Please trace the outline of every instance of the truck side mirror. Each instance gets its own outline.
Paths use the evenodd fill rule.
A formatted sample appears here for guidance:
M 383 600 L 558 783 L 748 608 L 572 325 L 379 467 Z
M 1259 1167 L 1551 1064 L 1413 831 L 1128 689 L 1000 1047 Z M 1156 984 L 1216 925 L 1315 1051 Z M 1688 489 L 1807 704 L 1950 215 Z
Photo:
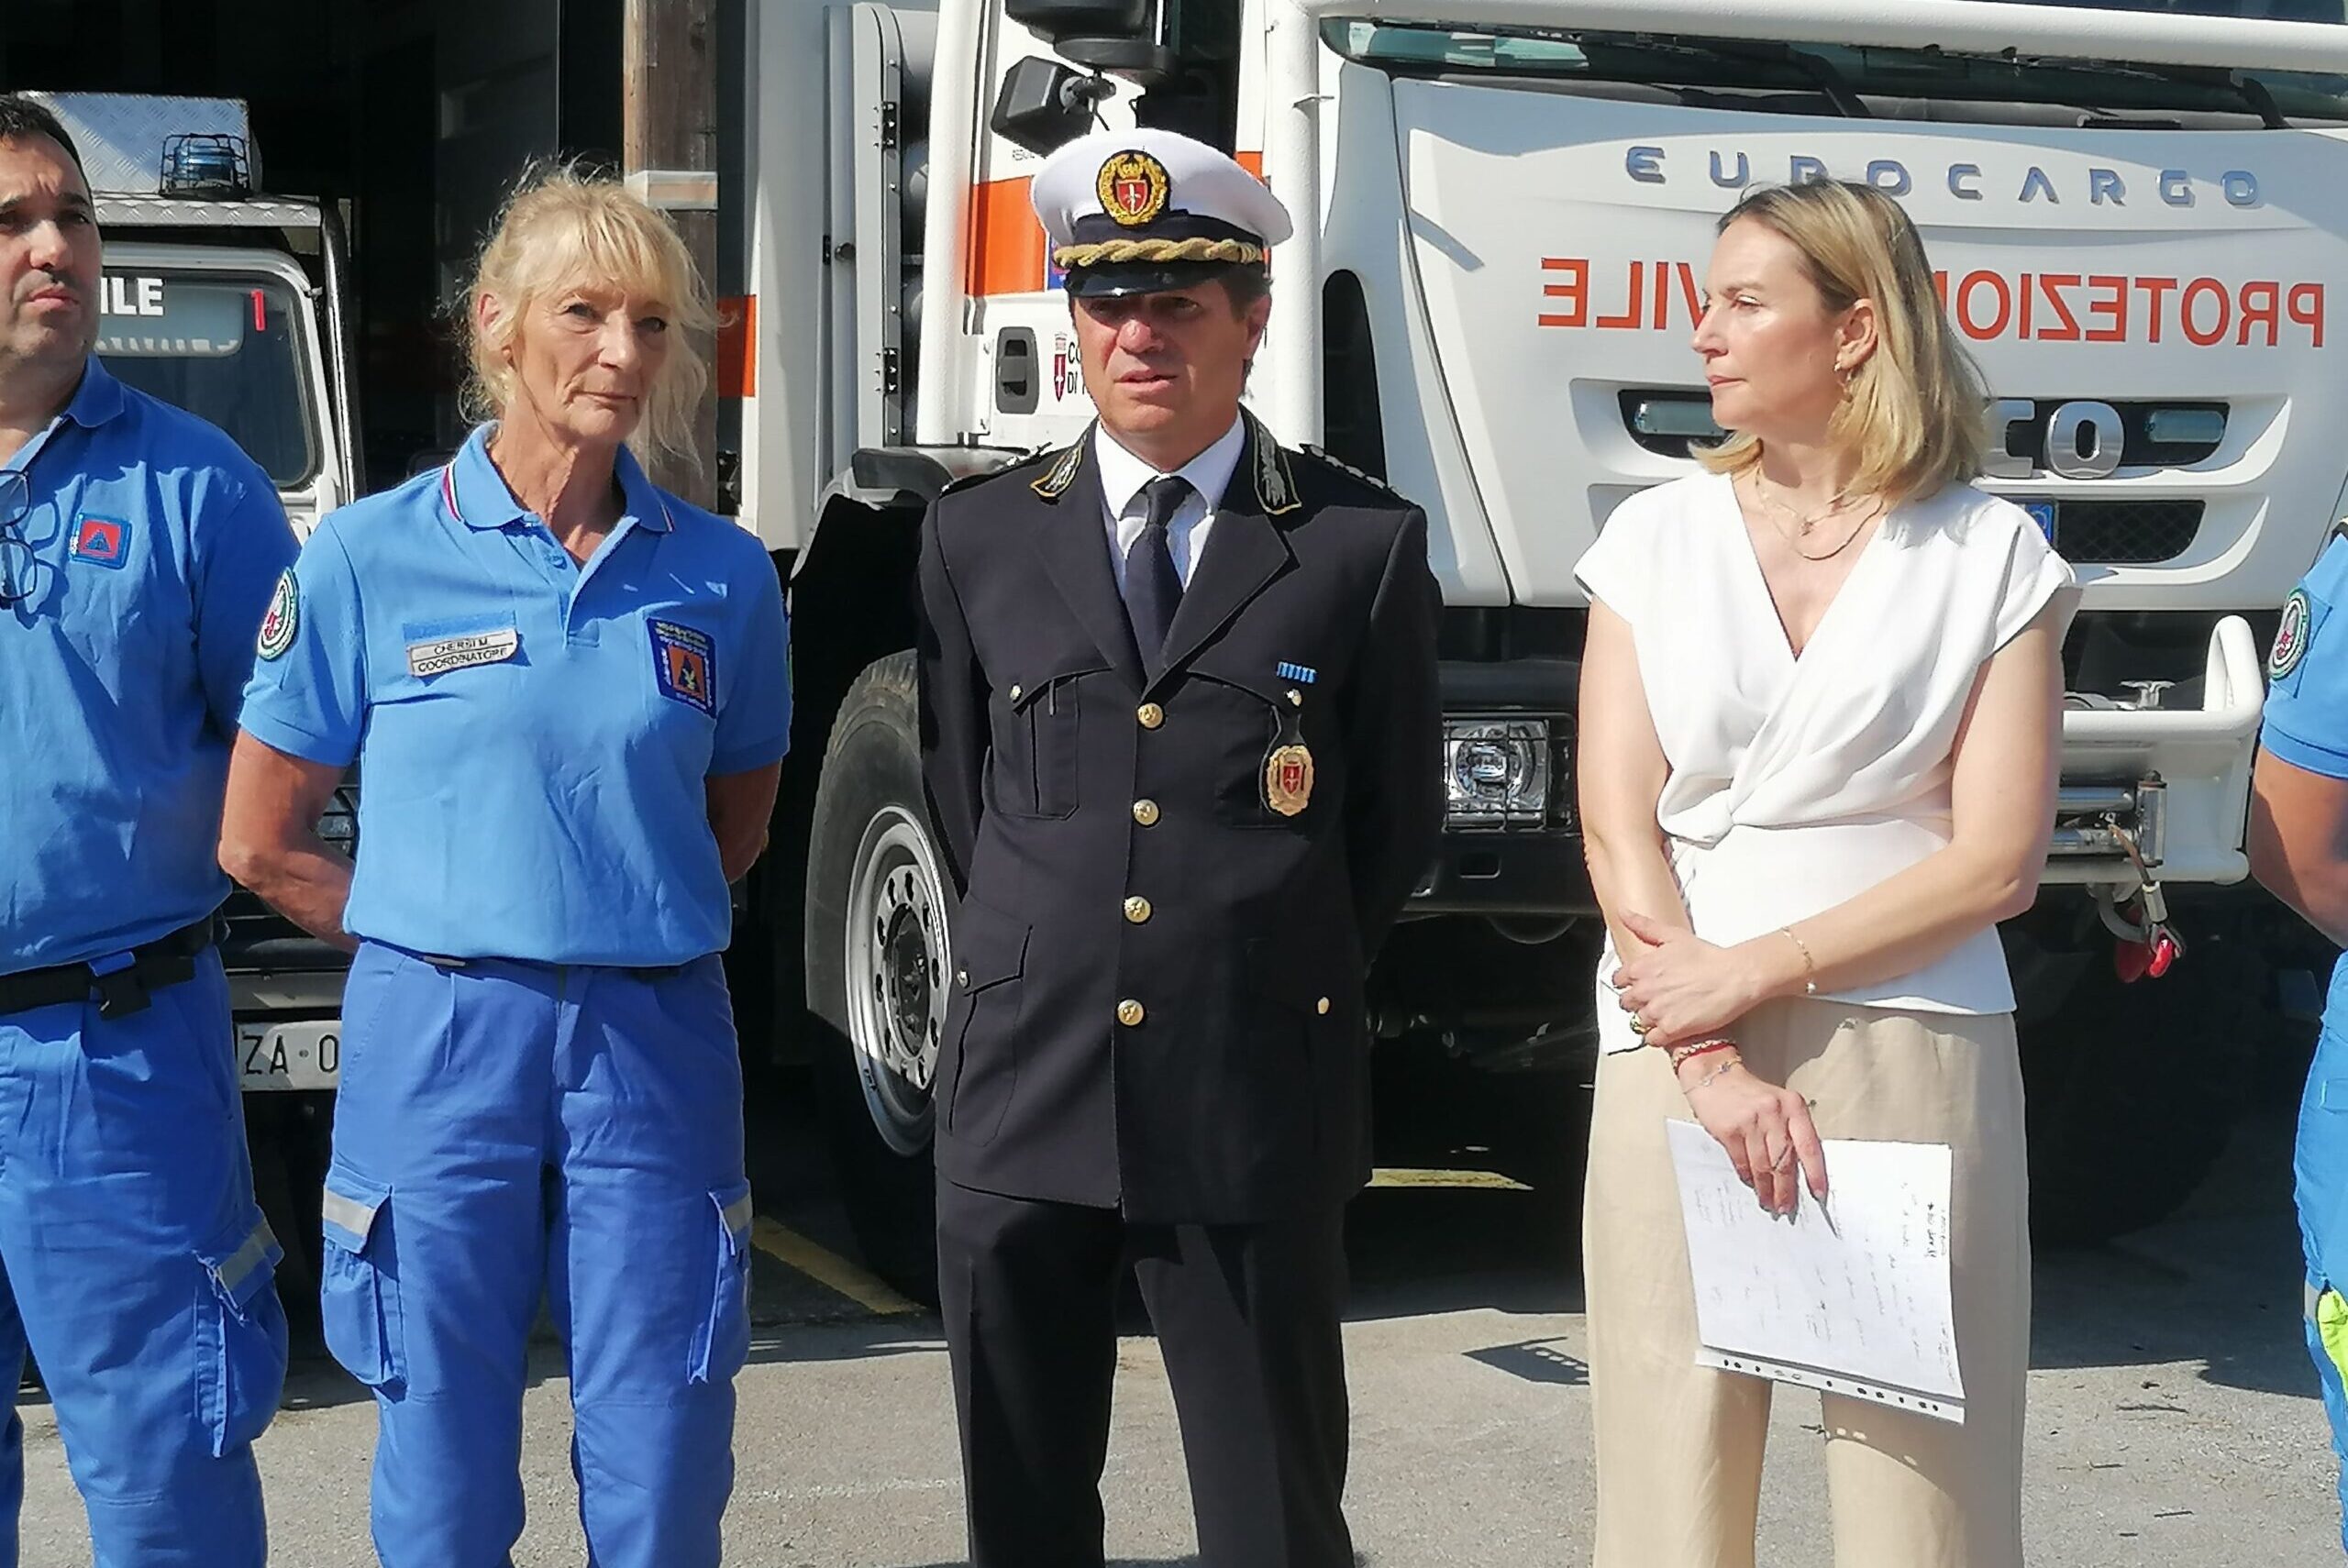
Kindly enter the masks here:
M 1157 39 L 1155 0 L 1005 0 L 1005 16 L 1030 29 L 1068 60 L 1091 71 L 1117 73 L 1147 86 L 1172 81 L 1180 74 L 1180 60 Z
M 1057 61 L 1030 56 L 1015 62 L 1004 76 L 990 117 L 990 129 L 1033 154 L 1043 157 L 1083 135 L 1090 127 L 1095 105 L 1112 90 L 1106 80 L 1080 72 Z

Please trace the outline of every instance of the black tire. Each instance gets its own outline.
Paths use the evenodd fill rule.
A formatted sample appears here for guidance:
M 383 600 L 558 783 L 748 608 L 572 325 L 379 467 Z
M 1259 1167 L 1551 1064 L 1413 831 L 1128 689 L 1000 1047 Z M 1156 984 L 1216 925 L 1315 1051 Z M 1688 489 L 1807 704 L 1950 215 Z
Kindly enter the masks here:
M 896 1288 L 924 1303 L 936 1301 L 934 1165 L 927 1098 L 945 1000 L 940 980 L 952 968 L 946 928 L 947 894 L 920 786 L 914 656 L 906 651 L 873 663 L 851 684 L 835 720 L 818 788 L 809 846 L 805 964 L 810 1044 L 819 1110 L 847 1216 L 869 1268 Z M 916 1040 L 925 1050 L 928 1073 L 893 1071 Z M 909 895 L 892 903 L 891 886 Z
M 2033 1243 L 2047 1246 L 2094 1245 L 2150 1225 L 2173 1213 L 2202 1182 L 2223 1151 L 2245 1083 L 2250 1031 L 2263 979 L 2260 965 L 2237 944 L 2205 936 L 2165 977 L 2122 984 L 2106 949 L 2091 950 L 2078 977 L 2058 1007 L 2018 1024 L 2024 1082 Z

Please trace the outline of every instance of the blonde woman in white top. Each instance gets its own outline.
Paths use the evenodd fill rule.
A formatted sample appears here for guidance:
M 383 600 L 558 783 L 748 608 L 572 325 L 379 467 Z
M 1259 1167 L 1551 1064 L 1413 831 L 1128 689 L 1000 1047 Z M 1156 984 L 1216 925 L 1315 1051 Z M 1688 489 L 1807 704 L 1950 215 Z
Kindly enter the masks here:
M 1592 602 L 1581 686 L 1580 794 L 1589 862 L 1611 939 L 1599 974 L 1602 1046 L 1590 1146 L 1585 1249 L 1599 1472 L 1597 1568 L 1751 1568 L 1771 1384 L 1697 1367 L 1693 1297 L 1665 1129 L 1667 1118 L 1694 1119 L 1721 1143 L 1763 1208 L 1784 1212 L 1830 1189 L 1822 1137 L 1946 1142 L 1955 1150 L 1952 1240 L 1956 1334 L 1967 1418 L 1958 1426 L 1838 1396 L 1823 1399 L 1834 1548 L 1840 1568 L 2007 1568 L 2021 1562 L 2019 1500 L 2029 1300 L 2022 1110 L 2010 981 L 1994 925 L 2032 903 L 2050 837 L 2059 752 L 2060 647 L 2076 600 L 2072 576 L 2022 511 L 1973 489 L 1985 392 L 1948 329 L 1918 235 L 1895 202 L 1866 187 L 1822 182 L 1750 193 L 1722 223 L 1695 341 L 1727 441 L 1703 458 L 1707 471 L 1634 497 L 1613 513 L 1578 571 Z

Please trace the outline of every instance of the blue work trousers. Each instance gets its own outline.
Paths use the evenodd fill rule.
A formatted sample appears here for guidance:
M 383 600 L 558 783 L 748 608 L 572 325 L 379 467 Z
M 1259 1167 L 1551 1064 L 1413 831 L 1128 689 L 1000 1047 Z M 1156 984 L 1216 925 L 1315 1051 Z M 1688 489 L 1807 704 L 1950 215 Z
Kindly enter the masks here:
M 260 1485 L 251 1445 L 276 1411 L 287 1363 L 286 1322 L 272 1284 L 281 1252 L 255 1203 L 244 1134 L 228 992 L 216 953 L 206 950 L 191 979 L 157 989 L 142 1010 L 103 1020 L 94 1002 L 66 1002 L 0 1015 L 0 1377 L 16 1389 L 29 1344 L 53 1405 L 69 1466 L 86 1506 L 96 1568 L 260 1568 L 268 1554 Z M 16 1568 L 23 1488 L 23 1427 L 13 1403 L 0 1440 L 0 1564 Z
M 2343 1021 L 2339 976 L 2335 976 L 2333 999 L 2327 1011 L 2303 1097 L 2295 1147 L 2295 1193 L 2307 1268 L 2305 1339 L 2316 1366 L 2331 1431 L 2342 1513 L 2342 1551 L 2348 1551 L 2348 1021 Z
M 732 1479 L 733 1379 L 748 1354 L 749 1200 L 744 1169 L 740 1066 L 726 986 L 716 956 L 662 971 L 433 960 L 370 943 L 356 956 L 346 993 L 342 1078 L 325 1202 L 324 1320 L 336 1359 L 376 1393 L 380 1431 L 372 1480 L 372 1534 L 384 1568 L 505 1568 L 525 1520 L 520 1466 L 527 1338 L 544 1292 L 568 1348 L 581 1514 L 592 1568 L 714 1568 Z

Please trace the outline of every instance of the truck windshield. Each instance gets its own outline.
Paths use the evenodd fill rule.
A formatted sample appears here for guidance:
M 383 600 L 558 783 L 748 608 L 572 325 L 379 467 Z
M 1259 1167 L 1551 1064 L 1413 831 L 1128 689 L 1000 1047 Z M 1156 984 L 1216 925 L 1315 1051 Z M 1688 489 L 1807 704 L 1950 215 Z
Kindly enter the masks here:
M 2348 75 L 2283 71 L 2231 72 L 2125 62 L 2125 24 L 2114 17 L 2110 61 L 1957 52 L 1922 42 L 1914 49 L 1711 39 L 1688 35 L 1598 32 L 1569 28 L 1457 28 L 1431 24 L 1337 19 L 1324 23 L 1324 39 L 1337 54 L 1398 75 L 1525 77 L 1680 88 L 1691 103 L 1727 106 L 1726 94 L 1767 94 L 1771 110 L 1800 113 L 1807 95 L 1821 114 L 1858 117 L 1918 101 L 1963 102 L 1984 118 L 2003 118 L 1998 105 L 2042 105 L 2091 114 L 2144 111 L 2252 117 L 2267 125 L 2348 122 Z M 2105 12 L 2164 11 L 2212 16 L 2348 24 L 2348 0 L 2073 0 L 2073 7 Z
M 298 488 L 314 477 L 318 457 L 301 341 L 294 326 L 294 297 L 284 282 L 266 275 L 158 269 L 105 272 L 97 351 L 109 370 L 126 383 L 203 417 L 224 429 L 282 490 Z

